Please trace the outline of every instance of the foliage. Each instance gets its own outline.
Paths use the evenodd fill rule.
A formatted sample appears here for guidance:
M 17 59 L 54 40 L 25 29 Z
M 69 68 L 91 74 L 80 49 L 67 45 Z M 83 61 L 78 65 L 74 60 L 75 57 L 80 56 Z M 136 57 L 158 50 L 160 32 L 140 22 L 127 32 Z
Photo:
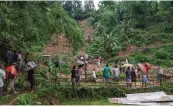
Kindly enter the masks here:
M 90 12 L 94 11 L 95 7 L 93 1 L 93 0 L 86 1 L 85 0 L 83 5 L 82 1 L 79 1 L 75 0 L 73 1 L 60 1 L 61 4 L 71 17 L 77 20 L 82 20 L 88 18 L 90 16 Z
M 135 60 L 136 63 L 140 62 L 144 63 L 145 62 L 150 62 L 150 57 L 138 54 L 134 54 L 132 55 L 134 60 Z
M 169 57 L 169 53 L 165 51 L 161 50 L 158 50 L 158 52 L 157 50 L 155 54 L 156 58 L 163 59 L 168 59 Z
M 12 47 L 19 50 L 26 51 L 41 51 L 48 42 L 54 33 L 58 34 L 59 35 L 64 32 L 72 45 L 74 51 L 77 51 L 83 44 L 83 35 L 82 31 L 77 23 L 73 19 L 69 17 L 67 13 L 58 2 L 54 2 L 50 4 L 49 5 L 47 1 L 36 2 L 38 1 L 28 2 L 29 1 L 15 2 L 9 1 L 7 2 L 1 2 L 0 5 L 0 28 L 1 30 L 0 34 L 1 38 L 0 42 L 1 42 L 5 40 L 8 42 L 5 42 L 6 48 L 0 48 L 7 50 L 7 48 L 11 46 Z
M 3 105 L 10 102 L 14 97 L 15 96 L 12 95 L 8 96 L 2 96 L 0 99 L 0 105 Z
M 137 47 L 146 46 L 150 45 L 155 42 L 158 41 L 165 43 L 171 42 L 173 37 L 172 30 L 172 25 L 170 24 L 172 17 L 172 12 L 173 8 L 171 2 L 169 1 L 160 2 L 152 1 L 126 1 L 118 2 L 110 1 L 112 2 L 105 1 L 101 2 L 100 9 L 96 11 L 92 12 L 91 16 L 89 19 L 90 21 L 94 26 L 96 30 L 94 34 L 94 38 L 92 44 L 89 45 L 86 50 L 89 54 L 99 56 L 101 56 L 105 58 L 116 56 L 117 53 L 125 48 L 129 45 L 136 45 Z M 142 62 L 146 61 L 150 61 L 150 57 L 146 56 L 137 56 L 136 55 L 135 60 Z
M 33 103 L 33 99 L 37 98 L 37 95 L 33 93 L 27 93 L 25 94 L 19 95 L 17 98 L 16 104 L 19 105 L 32 105 Z
M 84 100 L 74 99 L 70 100 L 66 101 L 67 100 L 61 101 L 61 105 L 114 105 L 118 106 L 118 104 L 112 103 L 111 104 L 107 98 L 98 99 L 94 98 L 96 99 L 91 99 L 89 98 Z
M 112 97 L 114 96 L 119 97 L 124 95 L 123 90 L 120 89 L 116 87 L 112 87 L 106 88 L 108 87 L 96 88 L 82 87 L 78 89 L 79 88 L 73 88 L 69 86 L 70 87 L 66 86 L 62 86 L 56 87 L 58 86 L 54 87 L 56 86 L 53 87 L 53 85 L 49 90 L 47 89 L 46 88 L 44 92 L 43 89 L 41 89 L 38 91 L 36 92 L 41 92 L 37 95 L 42 96 L 45 94 L 48 95 L 48 94 L 50 95 L 54 95 L 58 97 L 60 101 L 61 100 L 68 99 L 76 98 L 80 99 L 93 98 L 107 97 Z M 54 91 L 59 91 L 57 92 L 52 92 Z M 51 88 L 51 92 L 50 90 Z
M 72 100 L 85 101 L 89 99 L 96 100 L 94 99 L 99 99 L 99 100 L 104 98 L 113 97 L 124 97 L 125 95 L 126 94 L 135 93 L 152 92 L 163 91 L 167 94 L 173 94 L 172 86 L 172 82 L 165 82 L 162 87 L 158 86 L 146 88 L 140 88 L 130 89 L 118 86 L 117 85 L 115 86 L 106 87 L 96 88 L 87 87 L 73 88 L 69 86 L 56 86 L 58 85 L 48 86 L 42 87 L 42 88 L 37 90 L 36 92 L 32 94 L 28 94 L 28 97 L 26 97 L 26 94 L 20 95 L 17 100 L 16 104 L 20 103 L 25 104 L 26 102 L 26 100 L 28 100 L 27 104 L 33 104 L 42 101 L 38 101 L 38 99 L 34 99 L 35 97 L 40 98 L 46 97 L 46 96 L 50 95 L 53 97 L 58 98 L 59 101 L 63 103 L 63 101 L 70 100 L 70 101 Z M 31 98 L 30 99 L 30 100 L 27 99 Z M 32 99 L 32 103 L 31 101 Z
M 131 54 L 129 57 L 130 60 L 133 61 L 134 61 L 134 63 L 142 62 L 146 62 L 146 61 L 151 63 L 151 64 L 164 66 L 169 67 L 171 67 L 173 62 L 172 59 L 171 52 L 172 54 L 172 44 L 166 44 L 161 46 L 150 48 L 149 49 L 146 53 L 142 52 L 140 52 L 136 51 L 136 52 Z

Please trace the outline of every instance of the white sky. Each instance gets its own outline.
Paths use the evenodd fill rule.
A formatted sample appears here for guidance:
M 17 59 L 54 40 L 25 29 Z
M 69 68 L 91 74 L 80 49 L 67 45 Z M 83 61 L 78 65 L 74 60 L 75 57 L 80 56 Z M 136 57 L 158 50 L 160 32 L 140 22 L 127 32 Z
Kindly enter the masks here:
M 99 1 L 123 1 L 121 0 L 93 0 L 96 10 L 99 8 L 98 5 Z M 88 0 L 81 0 L 82 2 L 83 5 L 85 3 L 83 2 Z
M 94 4 L 96 9 L 98 9 L 98 2 L 102 0 L 93 0 Z M 82 5 L 84 5 L 84 1 L 88 1 L 86 0 L 80 0 L 82 1 Z
M 98 9 L 98 2 L 101 0 L 93 0 L 96 10 Z

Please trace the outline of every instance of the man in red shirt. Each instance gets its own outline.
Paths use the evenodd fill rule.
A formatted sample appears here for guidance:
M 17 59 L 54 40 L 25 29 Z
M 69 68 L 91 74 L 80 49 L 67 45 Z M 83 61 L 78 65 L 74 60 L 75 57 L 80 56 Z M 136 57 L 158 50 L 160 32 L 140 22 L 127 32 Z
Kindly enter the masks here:
M 8 96 L 11 89 L 12 89 L 14 94 L 16 94 L 15 87 L 14 88 L 14 83 L 17 73 L 16 67 L 16 63 L 12 63 L 12 65 L 8 67 L 7 66 L 6 78 L 8 79 L 9 83 L 8 87 L 7 88 L 7 96 Z

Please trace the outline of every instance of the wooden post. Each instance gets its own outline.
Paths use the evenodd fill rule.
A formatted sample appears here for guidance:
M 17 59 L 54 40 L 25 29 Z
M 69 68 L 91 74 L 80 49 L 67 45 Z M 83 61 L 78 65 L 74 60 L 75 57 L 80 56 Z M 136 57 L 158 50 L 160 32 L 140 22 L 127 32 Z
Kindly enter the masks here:
M 154 86 L 154 72 L 155 74 L 154 69 L 152 66 L 153 76 L 153 88 Z

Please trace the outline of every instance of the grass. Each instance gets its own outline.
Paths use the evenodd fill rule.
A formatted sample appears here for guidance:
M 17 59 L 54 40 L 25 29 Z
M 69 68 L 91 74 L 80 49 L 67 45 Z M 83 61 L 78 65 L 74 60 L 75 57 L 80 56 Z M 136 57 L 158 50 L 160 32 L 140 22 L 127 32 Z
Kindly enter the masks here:
M 121 104 L 111 103 L 109 102 L 108 98 L 104 98 L 102 99 L 92 99 L 78 100 L 80 99 L 67 100 L 61 101 L 61 105 L 114 105 L 123 106 Z
M 0 97 L 0 105 L 4 105 L 11 102 L 11 100 L 15 98 L 15 96 L 13 95 L 9 95 L 11 96 L 4 96 Z

